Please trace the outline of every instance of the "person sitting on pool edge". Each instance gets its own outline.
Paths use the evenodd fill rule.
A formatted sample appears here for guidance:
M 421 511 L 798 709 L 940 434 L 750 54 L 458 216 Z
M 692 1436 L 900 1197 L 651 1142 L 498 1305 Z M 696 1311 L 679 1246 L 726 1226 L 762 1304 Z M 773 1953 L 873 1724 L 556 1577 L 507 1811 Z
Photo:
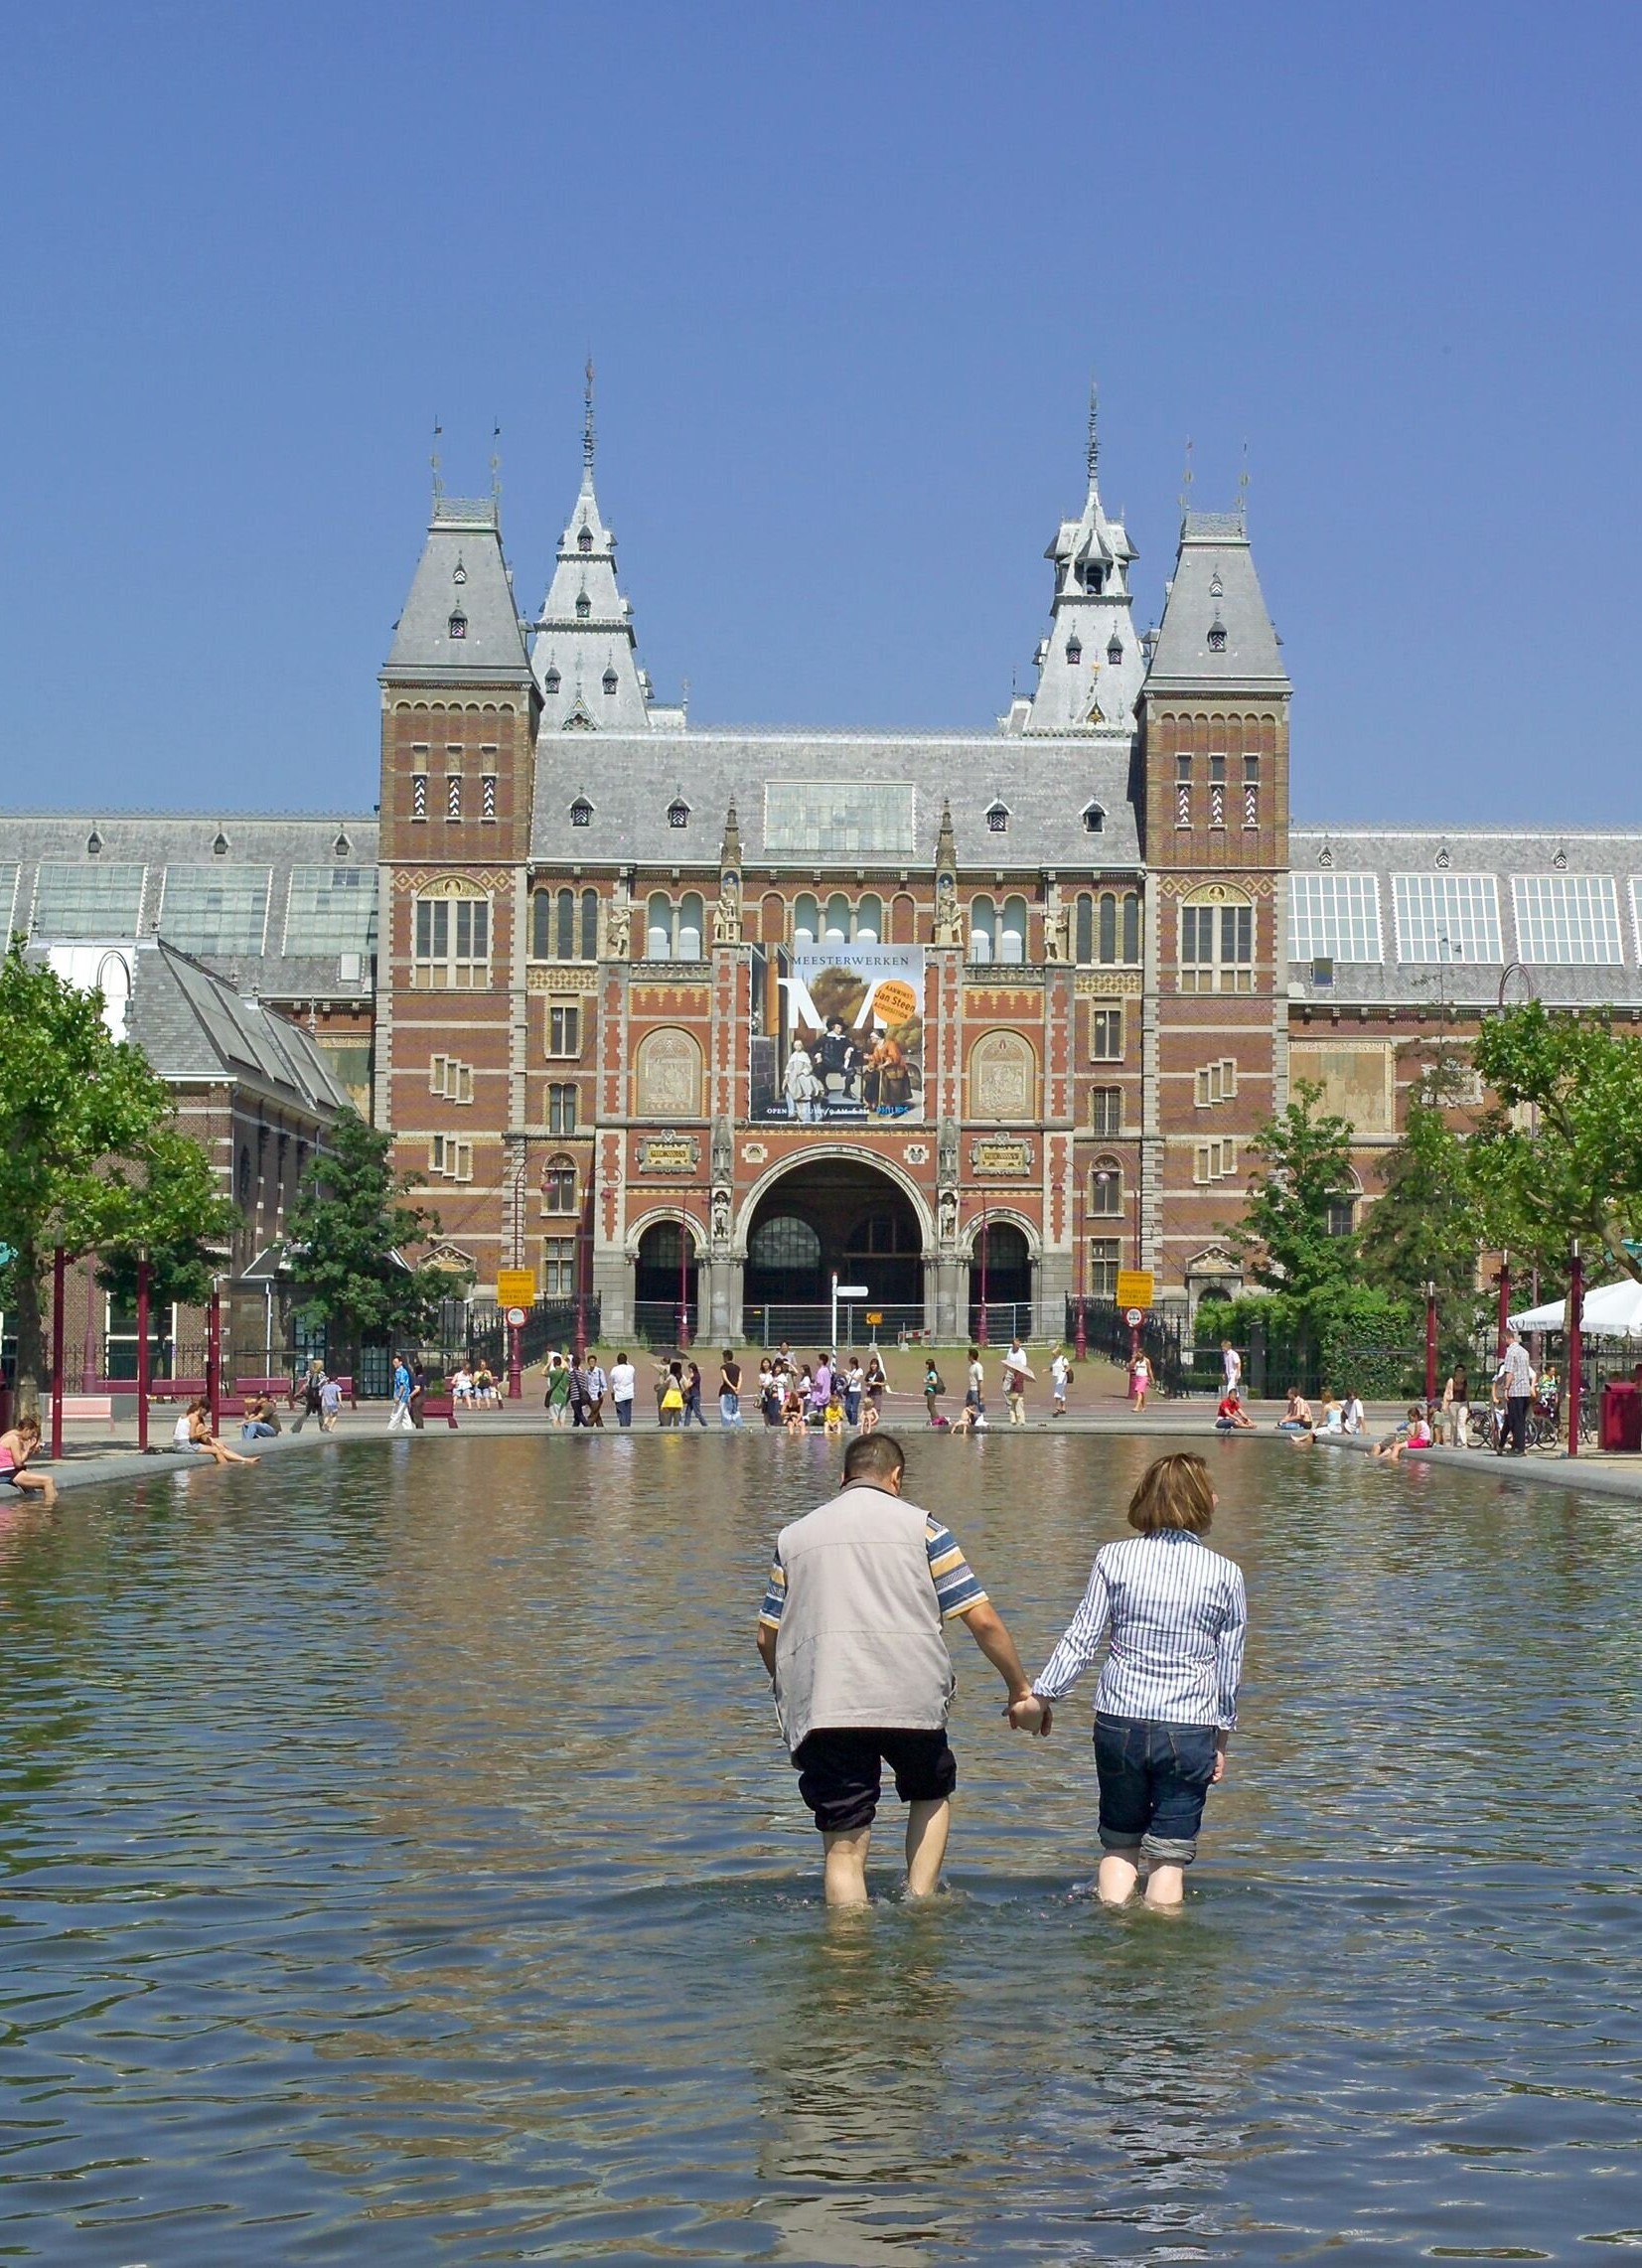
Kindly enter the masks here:
M 1243 1408 L 1239 1394 L 1235 1388 L 1229 1386 L 1216 1409 L 1215 1430 L 1220 1433 L 1227 1434 L 1242 1430 L 1257 1430 L 1256 1425 Z
M 841 1493 L 780 1532 L 756 1636 L 803 1798 L 822 1836 L 824 1894 L 828 1905 L 859 1905 L 867 1901 L 865 1867 L 885 1761 L 895 1773 L 896 1792 L 909 1806 L 906 1838 L 907 1893 L 920 1898 L 936 1890 L 948 1839 L 957 1765 L 946 1732 L 956 1678 L 943 1633 L 943 1622 L 958 1616 L 1004 1680 L 1010 1703 L 1029 1700 L 1030 1689 L 1014 1643 L 953 1536 L 937 1518 L 902 1496 L 905 1454 L 894 1437 L 880 1432 L 853 1439 L 844 1455 Z

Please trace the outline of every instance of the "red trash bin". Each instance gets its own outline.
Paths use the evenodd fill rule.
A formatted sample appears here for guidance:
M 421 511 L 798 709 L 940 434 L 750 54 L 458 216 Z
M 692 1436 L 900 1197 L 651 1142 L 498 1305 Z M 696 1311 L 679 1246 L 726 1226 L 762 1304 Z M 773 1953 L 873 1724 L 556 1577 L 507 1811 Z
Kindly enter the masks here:
M 1635 1383 L 1627 1381 L 1609 1381 L 1603 1387 L 1600 1415 L 1600 1447 L 1606 1451 L 1642 1452 L 1642 1391 Z

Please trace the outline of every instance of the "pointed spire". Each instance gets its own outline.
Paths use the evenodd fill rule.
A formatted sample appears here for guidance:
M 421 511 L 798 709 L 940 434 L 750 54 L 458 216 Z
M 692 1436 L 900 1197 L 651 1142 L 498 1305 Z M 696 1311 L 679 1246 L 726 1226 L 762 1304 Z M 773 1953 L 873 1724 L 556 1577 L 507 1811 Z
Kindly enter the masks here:
M 584 459 L 583 489 L 591 489 L 595 460 L 594 387 L 595 372 L 590 354 L 585 369 L 583 453 Z
M 727 811 L 720 850 L 720 870 L 726 872 L 740 870 L 742 862 L 742 849 L 736 806 L 733 797 Z
M 434 498 L 438 499 L 443 493 L 440 444 L 442 436 L 442 425 L 436 412 L 433 428 L 432 450 L 430 460 L 432 472 L 432 489 Z
M 936 868 L 938 873 L 957 874 L 956 844 L 950 803 L 944 800 L 936 852 Z
M 1097 485 L 1099 450 L 1098 421 L 1098 386 L 1096 378 L 1091 377 L 1087 452 L 1088 487 L 1091 494 L 1095 492 Z

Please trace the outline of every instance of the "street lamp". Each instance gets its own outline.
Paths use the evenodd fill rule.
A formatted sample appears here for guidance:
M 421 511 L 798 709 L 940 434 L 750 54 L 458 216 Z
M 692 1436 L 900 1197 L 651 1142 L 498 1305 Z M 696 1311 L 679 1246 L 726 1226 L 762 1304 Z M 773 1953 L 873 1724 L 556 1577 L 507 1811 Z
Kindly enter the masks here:
M 989 1229 L 988 1194 L 983 1185 L 980 1233 L 980 1301 L 976 1345 L 984 1351 L 988 1344 L 987 1321 Z
M 1567 1299 L 1567 1391 L 1569 1408 L 1568 1425 L 1568 1455 L 1575 1458 L 1578 1454 L 1579 1421 L 1582 1378 L 1582 1316 L 1583 1273 L 1579 1242 L 1575 1238 L 1570 1246 L 1569 1285 Z
M 691 1221 L 686 1209 L 680 1205 L 679 1235 L 680 1239 L 678 1324 L 677 1343 L 680 1350 L 687 1349 L 690 1342 L 687 1293 L 687 1266 Z
M 1425 1380 L 1424 1395 L 1428 1413 L 1436 1395 L 1437 1359 L 1437 1329 L 1436 1285 L 1428 1280 L 1424 1285 L 1425 1307 Z
M 136 1314 L 137 1334 L 137 1445 L 140 1452 L 145 1452 L 148 1446 L 149 1341 L 150 1263 L 146 1246 L 139 1246 L 137 1256 Z
M 1077 1242 L 1077 1298 L 1075 1316 L 1075 1353 L 1080 1364 L 1087 1360 L 1086 1278 L 1086 1224 L 1084 1218 L 1085 1175 L 1080 1171 L 1076 1173 L 1074 1189 L 1074 1225 Z

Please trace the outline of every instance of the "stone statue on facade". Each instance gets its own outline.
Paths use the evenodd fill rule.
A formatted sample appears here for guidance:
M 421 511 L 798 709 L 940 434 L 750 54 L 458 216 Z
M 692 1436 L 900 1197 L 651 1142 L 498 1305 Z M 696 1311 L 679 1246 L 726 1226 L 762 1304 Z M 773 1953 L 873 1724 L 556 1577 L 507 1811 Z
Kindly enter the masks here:
M 730 1189 L 721 1187 L 713 1190 L 711 1201 L 711 1238 L 715 1247 L 721 1248 L 727 1245 L 730 1239 L 732 1198 Z
M 1047 964 L 1056 965 L 1066 963 L 1070 958 L 1070 945 L 1069 934 L 1070 910 L 1060 903 L 1057 891 L 1052 896 L 1043 916 L 1044 959 Z
M 938 1183 L 943 1187 L 953 1187 L 958 1183 L 960 1175 L 960 1139 L 957 1122 L 951 1119 L 942 1119 L 938 1131 Z
M 720 893 L 713 912 L 713 940 L 716 945 L 736 945 L 741 942 L 742 920 L 738 877 L 732 874 L 721 876 Z
M 729 1120 L 719 1117 L 713 1123 L 710 1150 L 710 1169 L 712 1181 L 716 1184 L 727 1184 L 733 1180 L 733 1141 Z
M 632 901 L 624 893 L 606 901 L 606 933 L 604 958 L 614 961 L 624 961 L 629 958 L 631 946 Z
M 938 1201 L 938 1240 L 943 1247 L 950 1247 L 956 1243 L 958 1232 L 959 1204 L 958 1191 L 948 1188 L 941 1190 Z
M 937 877 L 934 917 L 933 942 L 937 947 L 962 946 L 964 942 L 962 918 L 955 876 L 943 873 Z

